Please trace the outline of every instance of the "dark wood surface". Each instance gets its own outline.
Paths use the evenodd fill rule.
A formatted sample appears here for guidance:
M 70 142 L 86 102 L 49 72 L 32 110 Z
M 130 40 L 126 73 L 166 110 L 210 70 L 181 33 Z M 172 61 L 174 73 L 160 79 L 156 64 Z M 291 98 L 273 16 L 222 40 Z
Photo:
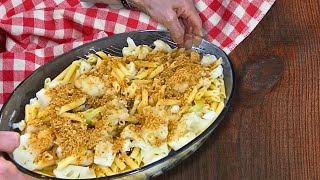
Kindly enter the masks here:
M 176 180 L 195 179 L 199 180 L 216 179 L 251 179 L 255 180 L 266 179 L 320 179 L 320 99 L 320 4 L 320 0 L 277 0 L 275 4 L 257 27 L 230 55 L 235 66 L 237 78 L 237 87 L 236 98 L 228 114 L 212 135 L 193 155 L 181 164 L 155 180 Z

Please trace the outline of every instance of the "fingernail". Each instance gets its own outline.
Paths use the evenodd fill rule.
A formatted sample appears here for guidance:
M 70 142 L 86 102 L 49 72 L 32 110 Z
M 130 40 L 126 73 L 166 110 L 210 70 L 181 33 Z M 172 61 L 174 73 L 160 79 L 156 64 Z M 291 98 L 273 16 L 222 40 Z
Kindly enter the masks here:
M 184 44 L 177 44 L 177 47 L 182 48 L 184 47 Z
M 191 39 L 187 39 L 184 44 L 184 47 L 187 49 L 191 49 L 193 40 Z

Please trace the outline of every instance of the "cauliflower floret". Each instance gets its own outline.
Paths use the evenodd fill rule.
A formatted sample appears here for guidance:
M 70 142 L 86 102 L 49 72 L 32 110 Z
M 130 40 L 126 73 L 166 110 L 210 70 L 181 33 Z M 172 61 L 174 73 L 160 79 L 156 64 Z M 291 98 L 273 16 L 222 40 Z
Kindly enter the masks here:
M 163 143 L 158 147 L 156 147 L 145 141 L 137 135 L 135 130 L 132 130 L 135 128 L 134 125 L 127 125 L 129 126 L 125 127 L 121 134 L 121 136 L 123 139 L 130 140 L 130 142 L 128 142 L 124 145 L 127 146 L 134 147 L 138 147 L 142 150 L 141 151 L 142 162 L 146 165 L 158 160 L 168 155 L 170 151 L 170 149 L 168 147 L 167 143 Z M 158 132 L 161 134 L 165 134 L 166 133 L 162 133 Z
M 53 88 L 61 84 L 63 82 L 60 80 L 54 80 L 50 81 L 47 85 L 48 88 Z
M 144 59 L 149 53 L 150 47 L 145 45 L 139 45 L 135 50 L 135 56 L 139 57 L 137 58 L 140 59 Z
M 102 142 L 104 141 L 101 141 L 96 145 L 94 159 L 94 163 L 99 165 L 106 166 L 111 166 L 111 165 L 115 158 L 115 153 L 113 153 L 113 145 L 108 141 Z
M 62 149 L 63 148 L 59 147 L 56 149 L 56 153 L 58 157 L 58 158 L 62 159 Z
M 127 56 L 132 55 L 136 48 L 137 47 L 133 40 L 129 37 L 127 37 L 127 40 L 126 40 L 128 44 L 128 47 L 124 47 L 122 50 L 122 52 L 123 56 Z
M 29 125 L 27 126 L 25 131 L 27 132 L 25 133 L 39 132 L 37 131 L 41 130 L 33 125 Z
M 35 170 L 39 168 L 39 165 L 34 163 L 34 161 L 36 157 L 38 154 L 31 146 L 28 141 L 29 141 L 31 133 L 26 133 L 20 136 L 20 144 L 18 148 L 13 152 L 13 156 L 16 162 L 25 168 L 32 171 L 33 170 Z
M 172 140 L 168 143 L 171 148 L 175 150 L 175 151 L 179 149 L 191 141 L 196 137 L 195 133 L 191 132 L 186 133 L 184 136 L 182 136 L 177 138 L 173 140 Z
M 131 125 L 126 126 L 121 133 L 121 135 L 120 135 L 122 139 L 137 140 L 139 140 L 138 135 L 131 129 L 135 129 L 135 126 L 133 124 L 129 124 Z
M 46 93 L 46 89 L 42 88 L 41 90 L 36 93 L 36 96 L 38 100 L 38 102 L 41 108 L 42 107 L 47 107 L 49 104 L 51 99 L 49 99 L 51 98 L 44 93 Z
M 216 56 L 209 54 L 205 54 L 202 59 L 201 62 L 202 65 L 209 65 L 215 62 L 216 60 L 217 62 L 217 60 Z
M 92 69 L 92 66 L 88 63 L 82 60 L 80 61 L 80 65 L 79 69 L 78 69 L 80 74 L 82 74 L 88 72 Z
M 35 107 L 40 107 L 40 104 L 38 99 L 36 98 L 32 98 L 31 100 L 30 98 L 30 103 L 28 104 L 33 105 L 37 106 Z
M 142 45 L 136 46 L 136 45 L 133 40 L 129 37 L 127 39 L 128 47 L 124 47 L 122 50 L 122 52 L 123 56 L 127 56 L 132 55 L 138 57 L 138 59 L 144 59 L 149 53 L 151 49 L 150 47 L 146 45 Z
M 169 146 L 175 150 L 179 149 L 194 139 L 194 138 L 208 127 L 212 121 L 213 117 L 213 114 L 215 117 L 215 112 L 207 110 L 203 116 L 204 119 L 198 116 L 197 112 L 192 112 L 184 115 L 180 120 L 170 141 L 168 142 Z
M 203 86 L 204 87 L 208 89 L 210 87 L 211 83 L 211 82 L 209 78 L 205 78 L 202 80 Z
M 90 150 L 86 150 L 82 156 L 81 154 L 79 161 L 77 165 L 86 166 L 88 166 L 94 162 L 94 155 L 92 151 Z
M 154 147 L 150 145 L 142 149 L 141 150 L 141 155 L 143 163 L 146 165 L 156 161 L 162 158 L 167 156 L 169 154 L 170 150 L 168 147 L 167 143 L 163 143 L 162 145 L 158 147 Z
M 127 109 L 123 107 L 119 109 L 114 111 L 112 114 L 108 115 L 107 119 L 109 120 L 107 121 L 111 123 L 111 125 L 115 125 L 119 123 L 120 120 L 123 120 L 124 121 L 130 118 L 128 111 L 128 109 Z
M 213 120 L 216 115 L 216 112 L 208 110 L 207 109 L 205 113 L 202 117 L 202 118 L 209 121 Z
M 132 147 L 133 149 L 133 145 L 129 139 L 125 139 L 123 143 L 123 145 L 121 151 L 123 153 L 127 152 L 131 150 Z
M 75 86 L 80 89 L 84 92 L 91 96 L 101 96 L 105 94 L 106 89 L 104 85 L 104 83 L 100 78 L 95 76 L 91 76 L 81 75 L 80 78 L 75 81 Z
M 22 131 L 26 128 L 26 124 L 24 120 L 21 121 L 17 123 L 13 123 L 12 128 L 15 129 L 20 129 L 18 130 Z
M 213 78 L 217 78 L 222 75 L 223 75 L 223 69 L 221 65 L 219 65 L 219 66 L 215 68 L 215 69 L 210 72 L 210 76 Z
M 129 78 L 132 79 L 134 78 L 137 72 L 136 67 L 135 69 L 135 64 L 132 62 L 131 62 L 125 66 L 127 67 L 127 68 L 130 74 Z
M 72 165 L 68 165 L 68 166 L 60 170 L 57 169 L 53 170 L 54 175 L 58 178 L 73 179 L 83 179 L 96 178 L 96 176 L 94 170 L 89 168 L 89 167 L 76 166 Z
M 205 120 L 198 116 L 195 112 L 191 112 L 191 113 L 186 114 L 181 118 L 186 122 L 187 128 L 188 126 L 189 131 L 196 133 L 194 134 L 199 134 L 204 130 L 205 130 L 208 125 L 211 122 L 206 120 Z
M 178 113 L 180 109 L 181 108 L 177 105 L 173 105 L 170 110 L 171 113 Z
M 178 92 L 183 93 L 186 91 L 189 86 L 188 83 L 178 83 L 174 85 L 173 88 L 174 90 Z
M 143 129 L 141 133 L 142 134 L 142 138 L 143 138 L 145 142 L 148 142 L 152 144 L 155 143 L 152 141 L 156 139 L 155 138 L 161 139 L 162 140 L 167 138 L 168 132 L 168 128 L 167 124 L 163 124 L 159 125 L 156 129 Z
M 154 40 L 155 50 L 154 48 L 153 52 L 159 51 L 163 51 L 169 53 L 173 52 L 172 51 L 172 48 L 167 44 L 161 40 L 156 40 L 155 42 Z

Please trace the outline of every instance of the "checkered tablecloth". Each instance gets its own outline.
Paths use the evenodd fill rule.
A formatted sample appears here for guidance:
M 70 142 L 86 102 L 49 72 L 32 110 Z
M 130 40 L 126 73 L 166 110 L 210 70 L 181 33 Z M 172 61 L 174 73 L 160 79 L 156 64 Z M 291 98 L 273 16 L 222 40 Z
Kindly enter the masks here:
M 0 108 L 10 94 L 19 83 L 38 67 L 55 57 L 84 43 L 100 38 L 127 31 L 151 29 L 164 29 L 164 27 L 153 20 L 145 14 L 138 11 L 126 9 L 120 6 L 110 6 L 102 4 L 85 3 L 78 0 L 0 0 L 0 28 L 6 32 L 6 52 L 0 54 Z M 271 7 L 275 0 L 193 0 L 203 22 L 203 27 L 205 34 L 205 38 L 223 49 L 226 53 L 230 53 L 244 38 L 248 36 Z

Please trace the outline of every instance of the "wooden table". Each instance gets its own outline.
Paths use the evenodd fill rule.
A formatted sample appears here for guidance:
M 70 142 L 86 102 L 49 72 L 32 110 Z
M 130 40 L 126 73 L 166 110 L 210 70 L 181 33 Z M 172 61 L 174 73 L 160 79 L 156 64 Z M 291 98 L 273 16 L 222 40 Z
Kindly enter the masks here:
M 188 159 L 167 173 L 155 179 L 160 180 L 180 180 L 194 179 L 198 180 L 217 179 L 251 179 L 255 180 L 266 179 L 320 179 L 320 80 L 320 0 L 278 0 L 250 36 L 236 48 L 230 55 L 236 69 L 237 81 L 237 87 L 236 98 L 227 116 L 205 143 Z

